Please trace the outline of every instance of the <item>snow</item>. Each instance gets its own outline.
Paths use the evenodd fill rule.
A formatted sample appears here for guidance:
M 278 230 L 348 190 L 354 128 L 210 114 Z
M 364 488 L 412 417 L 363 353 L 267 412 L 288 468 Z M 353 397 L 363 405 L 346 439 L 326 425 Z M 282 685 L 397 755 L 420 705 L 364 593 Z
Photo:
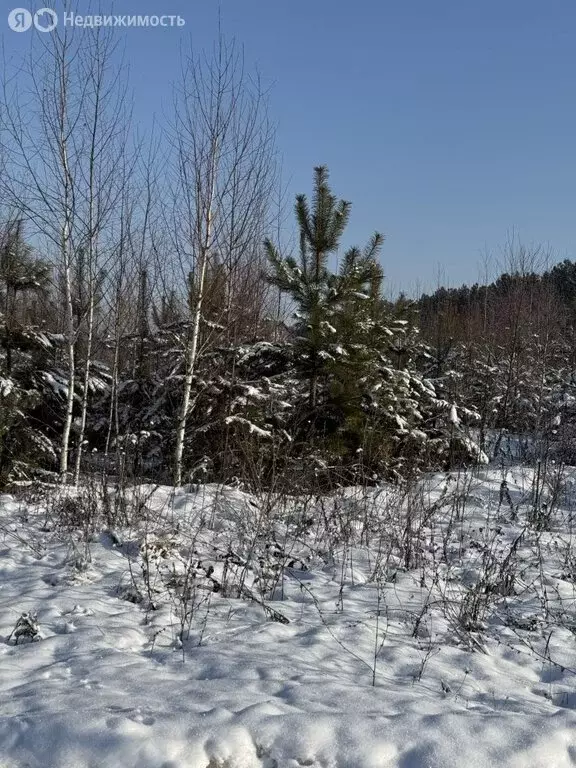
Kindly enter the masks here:
M 58 374 L 58 378 L 47 371 L 41 371 L 41 377 L 57 396 L 66 397 L 68 392 L 68 385 L 63 375 Z
M 55 527 L 54 502 L 0 495 L 0 767 L 5 768 L 372 768 L 562 768 L 576 764 L 576 593 L 572 563 L 572 515 L 575 508 L 576 471 L 557 468 L 557 496 L 547 486 L 540 499 L 555 506 L 549 530 L 536 532 L 527 525 L 535 473 L 526 467 L 483 467 L 468 473 L 429 476 L 407 496 L 398 488 L 352 489 L 316 501 L 252 496 L 240 490 L 207 485 L 177 489 L 145 485 L 131 490 L 130 505 L 140 515 L 128 525 L 107 532 L 93 525 L 87 547 L 79 532 Z M 511 552 L 516 559 L 515 586 L 505 594 L 489 593 L 490 605 L 468 631 L 456 617 L 480 577 L 499 579 Z M 195 573 L 189 636 L 179 639 L 181 605 L 173 585 L 187 570 Z M 16 639 L 10 635 L 24 612 L 36 617 L 40 636 Z M 415 534 L 411 563 L 397 534 Z M 419 521 L 402 516 L 423 498 Z M 146 598 L 144 566 L 148 569 L 154 605 Z M 248 554 L 258 550 L 253 566 L 246 567 Z M 509 496 L 501 495 L 504 477 Z M 230 588 L 210 591 L 216 583 Z
M 453 404 L 450 409 L 450 423 L 453 425 L 457 425 L 461 422 L 458 416 L 456 405 Z
M 10 379 L 0 378 L 0 396 L 4 397 L 8 397 L 14 389 L 14 382 Z
M 251 422 L 247 419 L 243 417 L 237 416 L 229 416 L 225 418 L 225 424 L 237 424 L 249 427 L 248 428 L 249 434 L 255 434 L 257 437 L 268 438 L 272 436 L 272 434 L 269 430 L 265 430 L 259 427 Z

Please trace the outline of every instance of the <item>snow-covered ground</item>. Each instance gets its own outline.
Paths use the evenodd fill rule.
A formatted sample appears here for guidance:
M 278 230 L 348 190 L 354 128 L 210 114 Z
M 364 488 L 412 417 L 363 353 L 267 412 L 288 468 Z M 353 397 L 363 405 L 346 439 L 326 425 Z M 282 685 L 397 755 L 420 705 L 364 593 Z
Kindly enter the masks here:
M 128 509 L 130 523 L 109 531 L 102 525 L 89 532 L 87 548 L 72 523 L 76 506 L 60 507 L 58 527 L 54 501 L 0 496 L 0 768 L 461 768 L 560 768 L 576 764 L 576 559 L 572 552 L 573 476 L 552 470 L 535 497 L 536 472 L 518 467 L 506 470 L 507 488 L 502 487 L 503 471 L 485 467 L 470 475 L 428 477 L 406 496 L 391 488 L 347 491 L 331 498 L 279 501 L 271 496 L 251 497 L 238 490 L 210 486 L 180 490 L 145 487 L 134 489 Z M 28 636 L 12 633 L 23 613 L 38 614 Z M 542 532 L 527 524 L 528 514 L 550 517 Z

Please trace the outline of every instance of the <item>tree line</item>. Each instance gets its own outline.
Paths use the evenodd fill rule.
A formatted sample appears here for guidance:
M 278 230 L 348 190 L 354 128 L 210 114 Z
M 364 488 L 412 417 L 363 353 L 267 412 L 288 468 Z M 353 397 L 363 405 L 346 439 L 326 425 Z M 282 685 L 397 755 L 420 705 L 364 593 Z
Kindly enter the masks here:
M 297 195 L 294 207 L 294 238 L 290 234 L 274 132 L 263 86 L 246 68 L 241 48 L 220 35 L 210 50 L 184 54 L 169 116 L 150 136 L 142 137 L 133 117 L 113 33 L 107 29 L 64 29 L 35 44 L 28 59 L 17 64 L 18 80 L 5 73 L 0 118 L 0 473 L 2 485 L 42 478 L 76 484 L 96 467 L 111 476 L 130 475 L 178 485 L 200 479 L 294 487 L 404 478 L 415 472 L 484 460 L 510 430 L 548 435 L 568 423 L 571 410 L 575 266 L 570 262 L 539 272 L 535 253 L 512 248 L 513 269 L 490 285 L 439 291 L 415 301 L 385 299 L 380 261 L 384 237 L 375 232 L 364 245 L 341 251 L 341 241 L 353 209 L 332 192 L 326 167 L 314 168 L 312 195 Z

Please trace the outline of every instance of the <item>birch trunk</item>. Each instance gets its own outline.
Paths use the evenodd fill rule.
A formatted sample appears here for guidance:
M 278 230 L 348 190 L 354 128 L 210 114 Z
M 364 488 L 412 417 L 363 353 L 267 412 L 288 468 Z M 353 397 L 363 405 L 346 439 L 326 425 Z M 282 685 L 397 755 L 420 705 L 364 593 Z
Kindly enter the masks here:
M 61 102 L 60 125 L 60 150 L 65 182 L 63 199 L 64 203 L 64 221 L 62 229 L 61 250 L 61 262 L 64 272 L 64 303 L 65 301 L 68 371 L 66 408 L 61 441 L 60 466 L 60 482 L 66 484 L 68 477 L 68 461 L 70 436 L 73 419 L 74 395 L 76 380 L 75 355 L 75 332 L 73 298 L 72 294 L 71 255 L 70 245 L 72 212 L 70 200 L 72 191 L 71 178 L 68 160 L 68 153 L 66 133 L 66 76 L 65 63 L 61 61 Z
M 185 352 L 185 377 L 182 401 L 177 425 L 173 483 L 176 487 L 182 485 L 182 477 L 183 455 L 187 421 L 190 409 L 191 394 L 198 352 L 200 329 L 209 251 L 212 231 L 213 206 L 215 187 L 215 177 L 217 161 L 214 153 L 213 160 L 213 167 L 211 171 L 209 197 L 204 240 L 201 247 L 200 266 L 197 294 L 192 317 L 192 334 Z

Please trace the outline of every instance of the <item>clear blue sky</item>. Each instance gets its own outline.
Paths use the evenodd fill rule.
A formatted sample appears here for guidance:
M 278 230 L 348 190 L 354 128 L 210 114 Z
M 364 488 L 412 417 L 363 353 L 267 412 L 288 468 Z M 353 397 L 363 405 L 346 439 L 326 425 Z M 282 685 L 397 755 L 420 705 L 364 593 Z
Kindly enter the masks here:
M 183 29 L 116 30 L 126 43 L 139 119 L 146 124 L 170 102 L 169 84 L 178 72 L 179 45 L 191 36 L 196 46 L 210 45 L 216 33 L 219 8 L 225 33 L 244 44 L 247 62 L 255 65 L 272 88 L 271 106 L 290 194 L 310 190 L 312 166 L 328 164 L 335 193 L 354 202 L 348 241 L 363 243 L 376 228 L 387 235 L 382 261 L 392 289 L 434 286 L 440 266 L 443 281 L 452 285 L 476 281 L 483 252 L 497 252 L 513 228 L 524 242 L 547 243 L 559 258 L 576 258 L 576 3 L 572 0 L 437 0 L 346 0 L 182 0 L 115 0 L 115 13 L 180 13 L 188 22 Z M 21 46 L 22 35 L 4 32 L 6 50 Z

